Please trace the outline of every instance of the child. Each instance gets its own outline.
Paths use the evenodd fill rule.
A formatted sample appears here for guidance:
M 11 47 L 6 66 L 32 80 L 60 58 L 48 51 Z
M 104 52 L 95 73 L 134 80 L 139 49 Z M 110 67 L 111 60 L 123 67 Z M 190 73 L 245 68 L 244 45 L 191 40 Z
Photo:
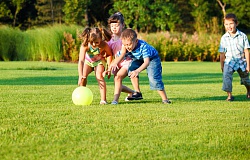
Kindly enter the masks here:
M 105 62 L 106 64 L 105 58 L 107 58 L 107 63 L 109 66 L 112 60 L 112 54 L 111 50 L 105 40 L 108 41 L 111 39 L 111 35 L 108 31 L 104 29 L 94 28 L 86 28 L 79 37 L 82 41 L 82 44 L 80 48 L 78 67 L 78 75 L 79 73 L 78 85 L 82 86 L 86 86 L 87 82 L 87 78 L 89 74 L 93 71 L 95 71 L 95 75 L 99 85 L 101 98 L 100 104 L 107 104 L 106 97 L 106 83 L 102 74 L 104 72 L 105 68 Z M 108 74 L 110 78 L 110 73 L 108 73 Z
M 162 103 L 166 104 L 170 104 L 172 102 L 168 100 L 168 99 L 165 91 L 163 82 L 162 81 L 162 68 L 160 58 L 158 54 L 158 51 L 150 45 L 145 42 L 145 41 L 137 39 L 137 35 L 135 31 L 131 29 L 127 29 L 122 32 L 121 37 L 122 42 L 123 46 L 122 45 L 121 55 L 115 59 L 115 61 L 111 64 L 110 68 L 112 69 L 120 62 L 127 52 L 133 55 L 134 57 L 133 61 L 131 63 L 129 68 L 128 69 L 128 74 L 134 87 L 139 84 L 138 83 L 138 77 L 139 73 L 145 69 L 147 69 L 147 72 L 149 80 L 150 85 L 150 89 L 155 90 L 157 90 L 162 99 Z M 130 99 L 136 99 L 141 96 L 141 95 L 140 91 L 134 93 Z
M 247 36 L 242 32 L 237 29 L 238 22 L 237 18 L 235 14 L 230 13 L 225 16 L 224 20 L 224 24 L 226 32 L 221 38 L 220 47 L 219 45 L 220 59 L 221 67 L 223 74 L 223 85 L 222 90 L 226 91 L 228 96 L 226 100 L 229 101 L 234 101 L 234 97 L 232 94 L 232 86 L 233 74 L 236 70 L 237 71 L 241 79 L 241 84 L 244 84 L 247 90 L 247 91 L 246 95 L 249 100 L 250 98 L 250 82 L 249 78 L 250 62 L 250 58 L 248 48 L 250 48 Z
M 128 66 L 132 60 L 132 59 L 128 54 L 125 59 L 120 62 L 117 67 L 116 70 L 113 71 L 114 77 L 115 90 L 114 91 L 114 96 L 113 100 L 111 104 L 118 104 L 120 93 L 123 92 L 128 93 L 128 95 L 125 99 L 125 101 L 128 101 L 128 97 L 131 97 L 134 92 L 133 90 L 123 85 L 122 84 L 122 80 L 127 76 L 128 70 Z M 120 39 L 121 34 L 124 27 L 125 26 L 124 21 L 123 15 L 119 12 L 116 13 L 109 17 L 108 22 L 111 31 L 113 35 L 112 34 L 112 38 L 108 43 L 112 51 L 114 56 L 117 57 L 117 54 L 119 50 L 120 52 L 122 45 L 122 43 Z

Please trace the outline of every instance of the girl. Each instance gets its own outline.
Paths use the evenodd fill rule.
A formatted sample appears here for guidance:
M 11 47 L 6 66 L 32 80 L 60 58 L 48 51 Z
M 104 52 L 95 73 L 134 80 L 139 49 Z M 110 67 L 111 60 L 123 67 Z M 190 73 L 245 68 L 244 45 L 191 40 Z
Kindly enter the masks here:
M 80 34 L 79 38 L 82 40 L 82 44 L 80 48 L 78 67 L 78 75 L 79 73 L 78 85 L 82 86 L 86 86 L 87 82 L 87 78 L 89 74 L 93 71 L 95 71 L 95 75 L 98 82 L 100 91 L 101 99 L 100 104 L 107 104 L 106 97 L 106 83 L 102 74 L 104 72 L 106 63 L 105 57 L 107 60 L 108 67 L 109 66 L 112 60 L 112 52 L 110 48 L 106 42 L 104 41 L 108 41 L 111 39 L 111 35 L 108 31 L 104 29 L 94 28 L 87 28 Z M 109 78 L 111 76 L 110 72 L 107 72 Z
M 125 99 L 125 101 L 128 101 L 128 97 L 133 96 L 131 95 L 135 92 L 133 90 L 123 85 L 122 86 L 122 81 L 127 75 L 127 70 L 129 65 L 132 60 L 133 59 L 129 56 L 127 56 L 122 62 L 118 64 L 116 69 L 114 72 L 113 70 L 115 87 L 114 93 L 114 96 L 113 100 L 111 104 L 118 104 L 119 96 L 120 98 L 120 93 L 123 92 L 128 93 L 128 95 Z M 110 29 L 112 33 L 112 38 L 108 43 L 115 57 L 117 57 L 118 52 L 121 50 L 122 44 L 120 38 L 123 28 L 125 27 L 123 15 L 119 12 L 116 13 L 109 17 L 108 22 Z M 108 72 L 107 71 L 103 73 L 105 74 L 104 75 Z

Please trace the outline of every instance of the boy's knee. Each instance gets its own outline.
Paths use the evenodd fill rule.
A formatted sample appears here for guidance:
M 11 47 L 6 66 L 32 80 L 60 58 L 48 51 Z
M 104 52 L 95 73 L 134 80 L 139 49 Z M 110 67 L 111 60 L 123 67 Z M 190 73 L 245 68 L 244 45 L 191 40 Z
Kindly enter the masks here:
M 246 86 L 250 86 L 250 80 L 248 79 L 242 79 L 241 82 L 241 84 Z

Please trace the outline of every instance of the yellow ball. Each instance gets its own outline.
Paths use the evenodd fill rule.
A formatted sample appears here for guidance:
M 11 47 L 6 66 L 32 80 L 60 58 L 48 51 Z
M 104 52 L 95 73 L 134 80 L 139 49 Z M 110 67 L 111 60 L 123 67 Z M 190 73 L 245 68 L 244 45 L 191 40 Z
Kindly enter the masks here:
M 73 91 L 72 96 L 72 100 L 75 105 L 90 105 L 92 103 L 93 99 L 93 95 L 92 91 L 88 88 L 86 87 L 80 86 L 78 87 Z

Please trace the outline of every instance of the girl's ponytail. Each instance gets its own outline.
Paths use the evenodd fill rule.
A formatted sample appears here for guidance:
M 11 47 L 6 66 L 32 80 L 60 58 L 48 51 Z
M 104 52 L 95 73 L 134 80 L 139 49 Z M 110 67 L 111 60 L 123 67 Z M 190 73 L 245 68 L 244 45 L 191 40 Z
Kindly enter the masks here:
M 99 30 L 100 30 L 105 41 L 110 41 L 111 37 L 112 39 L 112 34 L 104 28 L 99 28 Z
M 83 46 L 88 46 L 89 39 L 90 35 L 91 28 L 87 27 L 88 28 L 85 28 L 83 32 L 79 35 L 79 38 L 82 42 Z

